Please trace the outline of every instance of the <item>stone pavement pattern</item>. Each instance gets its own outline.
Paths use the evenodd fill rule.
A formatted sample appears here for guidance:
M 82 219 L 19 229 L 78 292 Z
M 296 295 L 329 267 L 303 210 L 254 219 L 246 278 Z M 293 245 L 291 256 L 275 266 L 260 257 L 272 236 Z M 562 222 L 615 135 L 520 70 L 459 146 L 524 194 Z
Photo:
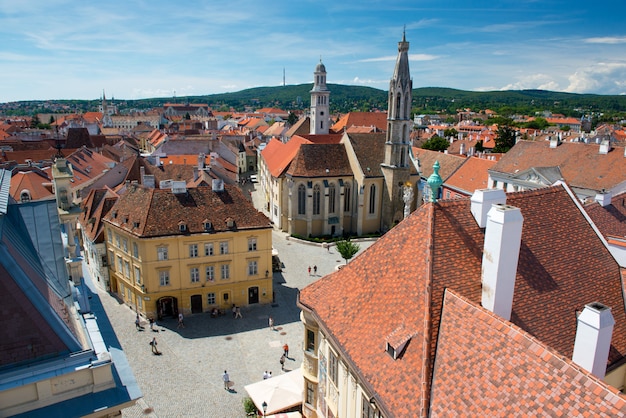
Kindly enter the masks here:
M 286 372 L 301 367 L 302 357 L 303 329 L 296 304 L 297 290 L 334 271 L 336 265 L 345 263 L 333 246 L 329 249 L 288 240 L 286 234 L 275 230 L 273 234 L 273 242 L 283 266 L 283 271 L 274 273 L 275 304 L 241 307 L 243 319 L 233 319 L 229 311 L 225 317 L 212 318 L 206 313 L 186 316 L 184 328 L 177 329 L 177 319 L 168 318 L 158 322 L 153 333 L 144 317 L 143 331 L 137 331 L 134 324 L 135 314 L 131 307 L 120 303 L 116 298 L 103 291 L 97 291 L 144 396 L 134 407 L 123 410 L 123 417 L 205 417 L 234 418 L 245 417 L 243 399 L 248 396 L 243 386 L 262 380 L 263 371 L 271 370 L 274 376 L 282 374 L 279 362 L 284 342 L 290 344 L 289 359 L 285 365 Z M 231 380 L 235 383 L 232 392 L 225 391 L 221 377 L 224 370 L 228 370 Z M 152 355 L 149 343 L 154 335 L 157 339 L 160 356 Z M 274 318 L 276 331 L 269 331 L 268 320 L 270 315 Z M 308 265 L 318 266 L 317 275 L 308 274 Z M 362 242 L 360 253 L 373 242 Z M 87 284 L 91 279 L 83 268 Z

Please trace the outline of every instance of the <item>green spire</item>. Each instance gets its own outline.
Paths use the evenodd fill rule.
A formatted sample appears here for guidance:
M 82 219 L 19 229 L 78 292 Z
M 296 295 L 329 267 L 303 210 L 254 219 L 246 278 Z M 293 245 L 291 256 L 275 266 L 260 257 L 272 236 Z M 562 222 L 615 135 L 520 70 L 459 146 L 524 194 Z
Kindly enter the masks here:
M 443 184 L 443 180 L 439 174 L 440 165 L 437 160 L 433 166 L 433 173 L 429 177 L 427 181 L 431 191 L 430 202 L 436 202 L 439 188 Z

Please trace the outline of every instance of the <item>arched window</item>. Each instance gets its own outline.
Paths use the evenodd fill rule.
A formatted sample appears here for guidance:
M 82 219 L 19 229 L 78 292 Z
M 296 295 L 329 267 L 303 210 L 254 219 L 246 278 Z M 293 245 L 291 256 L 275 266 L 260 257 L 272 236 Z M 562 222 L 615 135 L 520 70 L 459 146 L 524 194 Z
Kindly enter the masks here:
M 401 94 L 397 96 L 395 114 L 395 118 L 399 118 L 400 116 Z
M 303 216 L 306 212 L 306 188 L 302 183 L 298 188 L 298 214 Z
M 31 196 L 29 190 L 25 189 L 20 194 L 20 200 L 22 203 L 31 201 Z
M 373 183 L 370 187 L 369 211 L 370 215 L 375 213 L 376 203 L 375 205 L 376 199 L 376 187 Z
M 403 148 L 401 148 L 400 161 L 400 167 L 405 167 L 406 165 L 406 150 Z
M 320 213 L 320 195 L 321 195 L 320 191 L 320 187 L 319 185 L 315 185 L 313 189 L 313 215 L 319 215 Z
M 329 185 L 329 213 L 335 213 L 336 192 L 335 184 L 334 183 Z
M 349 212 L 350 210 L 351 194 L 351 190 L 350 185 L 346 183 L 344 187 L 344 212 Z
M 403 126 L 402 137 L 402 143 L 407 143 L 407 125 L 405 125 Z

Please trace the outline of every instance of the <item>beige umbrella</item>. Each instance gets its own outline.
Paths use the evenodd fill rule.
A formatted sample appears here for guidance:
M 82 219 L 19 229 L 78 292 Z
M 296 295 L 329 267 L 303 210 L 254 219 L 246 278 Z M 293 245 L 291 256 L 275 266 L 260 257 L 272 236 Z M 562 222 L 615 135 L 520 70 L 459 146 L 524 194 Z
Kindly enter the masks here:
M 271 414 L 285 410 L 302 403 L 302 397 L 304 382 L 301 371 L 298 367 L 296 370 L 251 384 L 244 387 L 255 404 L 259 411 L 263 411 L 263 402 L 267 404 L 265 414 Z

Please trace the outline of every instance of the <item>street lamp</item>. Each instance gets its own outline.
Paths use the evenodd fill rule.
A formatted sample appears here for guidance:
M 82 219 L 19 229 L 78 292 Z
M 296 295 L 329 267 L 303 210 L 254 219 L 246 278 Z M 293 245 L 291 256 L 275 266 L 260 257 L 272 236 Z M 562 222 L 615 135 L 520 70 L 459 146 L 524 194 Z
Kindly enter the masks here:
M 263 416 L 265 416 L 266 415 L 267 407 L 268 406 L 266 402 L 264 401 L 262 404 L 263 412 Z

